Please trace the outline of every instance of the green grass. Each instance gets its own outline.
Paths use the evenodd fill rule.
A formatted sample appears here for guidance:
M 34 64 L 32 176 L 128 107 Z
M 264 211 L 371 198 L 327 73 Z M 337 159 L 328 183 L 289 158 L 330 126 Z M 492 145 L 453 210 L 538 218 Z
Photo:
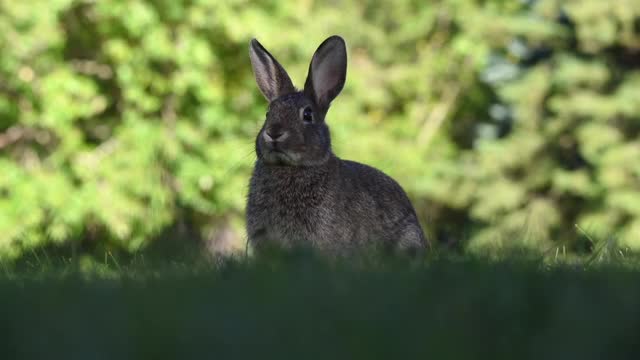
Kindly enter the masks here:
M 518 256 L 501 259 L 443 256 L 433 256 L 424 262 L 372 258 L 325 261 L 306 254 L 274 256 L 266 259 L 213 262 L 201 258 L 176 260 L 146 259 L 142 255 L 127 259 L 106 258 L 99 261 L 32 258 L 20 263 L 0 266 L 0 359 L 127 359 L 190 358 L 329 359 L 337 357 L 352 359 L 578 359 L 633 358 L 640 348 L 640 272 L 634 262 L 593 261 L 551 262 L 538 258 Z

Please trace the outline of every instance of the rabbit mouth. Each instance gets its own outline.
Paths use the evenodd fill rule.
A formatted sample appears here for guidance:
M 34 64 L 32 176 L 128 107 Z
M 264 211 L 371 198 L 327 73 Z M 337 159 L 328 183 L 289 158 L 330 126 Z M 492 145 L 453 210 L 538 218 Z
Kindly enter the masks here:
M 263 159 L 268 163 L 276 165 L 296 165 L 296 156 L 285 151 L 277 148 L 273 148 L 268 150 L 266 154 L 264 154 Z

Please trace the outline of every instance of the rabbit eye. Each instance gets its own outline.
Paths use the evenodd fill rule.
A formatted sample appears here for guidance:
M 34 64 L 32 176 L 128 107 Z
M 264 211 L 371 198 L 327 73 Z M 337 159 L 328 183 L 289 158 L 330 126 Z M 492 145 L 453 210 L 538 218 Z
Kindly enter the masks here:
M 309 123 L 311 123 L 313 120 L 313 115 L 312 111 L 310 107 L 305 107 L 307 108 L 304 108 L 302 116 L 304 122 Z

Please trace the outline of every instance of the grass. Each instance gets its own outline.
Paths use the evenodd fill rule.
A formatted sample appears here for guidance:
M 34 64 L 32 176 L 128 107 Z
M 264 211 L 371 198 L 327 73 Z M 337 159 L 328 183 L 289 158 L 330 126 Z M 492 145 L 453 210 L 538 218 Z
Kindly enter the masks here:
M 20 264 L 0 265 L 0 359 L 62 358 L 67 359 L 248 358 L 328 359 L 337 357 L 353 359 L 425 358 L 442 359 L 574 359 L 632 358 L 640 349 L 640 270 L 631 262 L 583 260 L 551 263 L 543 259 L 519 256 L 498 259 L 435 255 L 423 262 L 373 258 L 326 261 L 307 254 L 281 254 L 263 259 L 215 261 L 198 258 L 173 260 L 144 258 L 117 259 L 109 256 L 98 262 L 86 259 L 26 260 Z

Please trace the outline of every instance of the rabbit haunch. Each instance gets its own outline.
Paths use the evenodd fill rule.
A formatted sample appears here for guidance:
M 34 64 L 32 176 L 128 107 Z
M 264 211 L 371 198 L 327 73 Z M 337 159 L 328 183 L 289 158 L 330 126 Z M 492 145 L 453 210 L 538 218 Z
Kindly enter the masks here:
M 296 91 L 286 71 L 268 51 L 255 39 L 250 42 L 250 58 L 258 86 L 270 105 L 264 124 L 256 139 L 257 158 L 250 184 L 246 216 L 249 241 L 259 249 L 263 245 L 288 247 L 307 246 L 334 253 L 343 253 L 368 247 L 380 247 L 392 250 L 422 250 L 425 245 L 425 239 L 414 209 L 405 193 L 398 183 L 377 169 L 355 162 L 338 159 L 331 150 L 330 131 L 324 119 L 331 102 L 342 90 L 346 77 L 347 58 L 344 41 L 339 36 L 332 36 L 320 44 L 312 59 L 303 91 Z

